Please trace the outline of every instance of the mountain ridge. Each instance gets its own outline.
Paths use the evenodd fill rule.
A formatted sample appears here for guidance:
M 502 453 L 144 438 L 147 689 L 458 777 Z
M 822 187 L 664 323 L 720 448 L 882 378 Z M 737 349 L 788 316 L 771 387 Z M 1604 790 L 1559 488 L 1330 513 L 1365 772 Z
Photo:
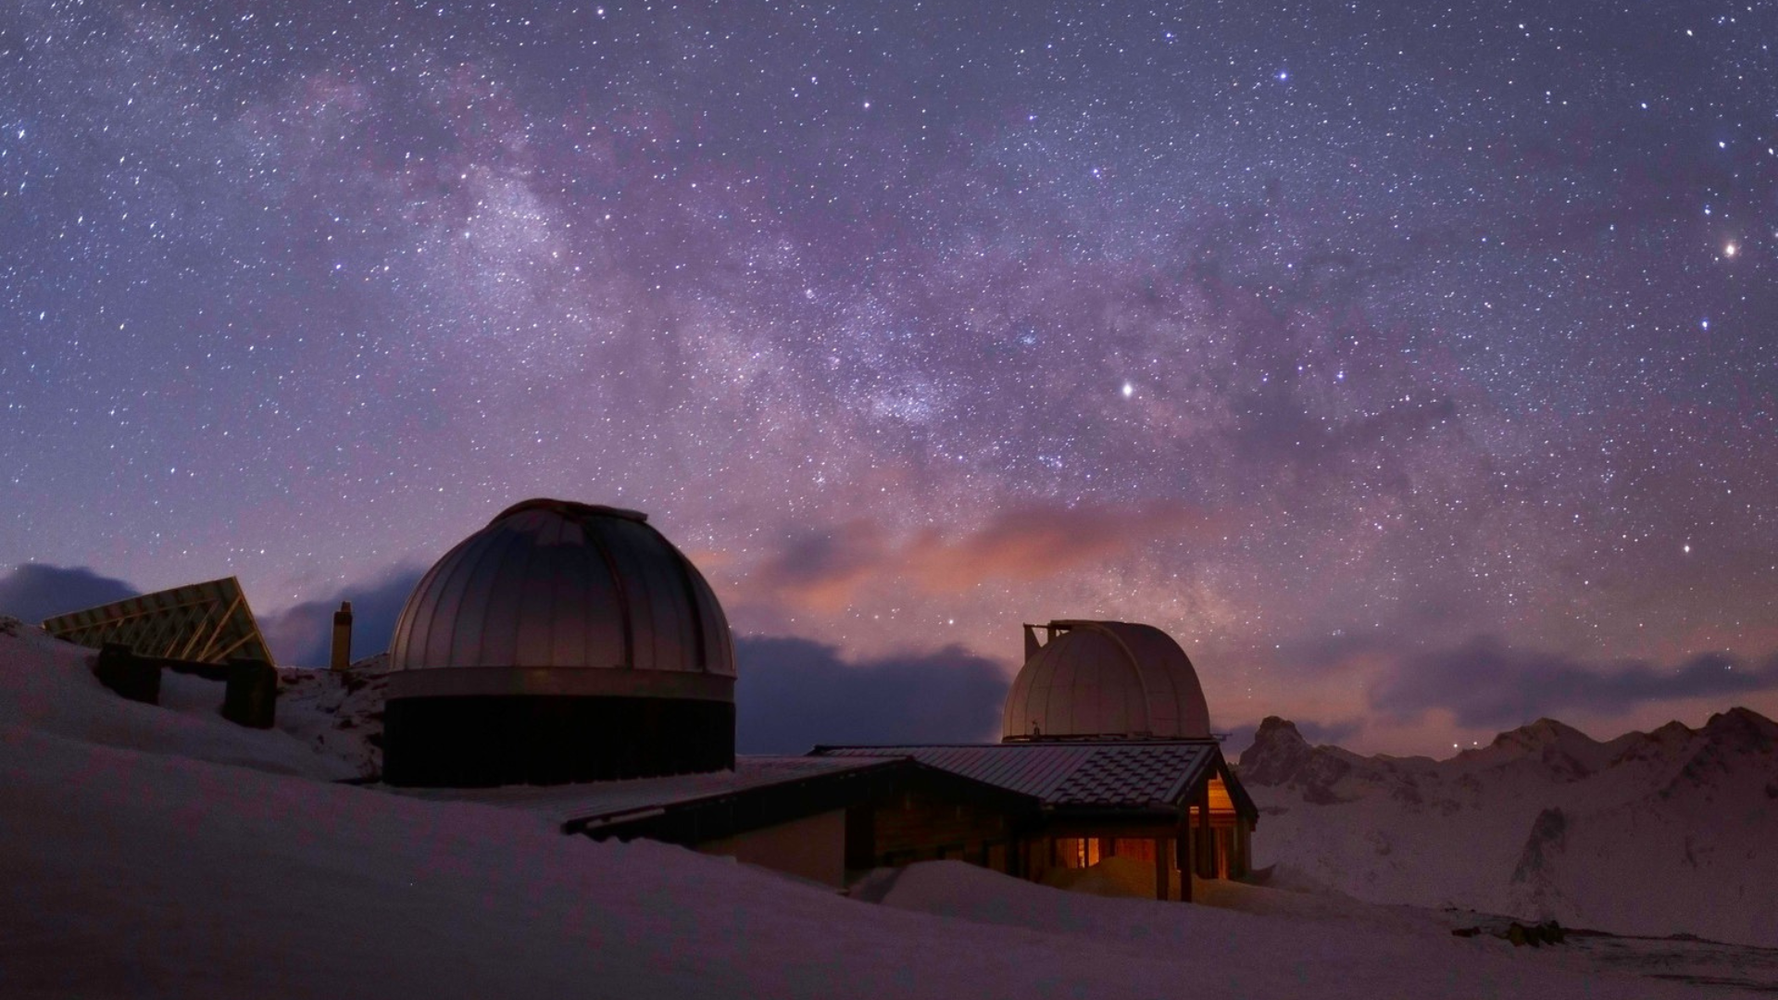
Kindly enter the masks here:
M 1676 722 L 1600 742 L 1556 719 L 1542 718 L 1446 759 L 1359 755 L 1335 746 L 1310 744 L 1290 721 L 1268 716 L 1236 768 L 1263 813 L 1255 839 L 1256 862 L 1285 868 L 1370 901 L 1473 908 L 1634 934 L 1687 933 L 1746 944 L 1778 946 L 1778 916 L 1757 886 L 1778 884 L 1778 781 L 1778 723 L 1744 706 L 1714 714 L 1698 729 Z

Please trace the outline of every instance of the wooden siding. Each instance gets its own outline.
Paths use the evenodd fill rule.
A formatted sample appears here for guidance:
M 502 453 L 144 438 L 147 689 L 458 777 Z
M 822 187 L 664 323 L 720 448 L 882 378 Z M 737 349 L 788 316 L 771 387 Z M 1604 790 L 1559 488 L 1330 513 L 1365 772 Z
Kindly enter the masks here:
M 696 850 L 702 853 L 733 857 L 742 862 L 787 873 L 836 887 L 844 886 L 844 872 L 842 843 L 845 812 L 837 810 L 698 844 Z
M 856 808 L 848 814 L 848 867 L 868 867 L 859 863 L 869 857 L 871 866 L 895 866 L 923 860 L 947 858 L 969 861 L 1005 872 L 1013 854 L 1008 849 L 1010 830 L 1005 815 L 990 806 L 911 789 L 871 807 Z M 871 831 L 867 843 L 863 830 Z

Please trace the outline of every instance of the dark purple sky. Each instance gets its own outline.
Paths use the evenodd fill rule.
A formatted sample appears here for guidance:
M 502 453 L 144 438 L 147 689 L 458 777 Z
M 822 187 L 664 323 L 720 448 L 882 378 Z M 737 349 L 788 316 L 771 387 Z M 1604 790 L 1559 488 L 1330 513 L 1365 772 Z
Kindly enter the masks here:
M 512 501 L 539 494 L 641 508 L 706 570 L 742 634 L 800 637 L 856 662 L 1017 662 L 1020 620 L 1107 616 L 1151 622 L 1176 635 L 1197 663 L 1220 728 L 1276 713 L 1319 723 L 1354 747 L 1430 751 L 1549 713 L 1602 733 L 1743 703 L 1778 712 L 1778 291 L 1778 8 L 1748 3 L 1171 4 L 887 3 L 12 2 L 0 21 L 0 572 L 36 561 L 155 587 L 236 573 L 269 621 L 293 605 L 394 588 Z

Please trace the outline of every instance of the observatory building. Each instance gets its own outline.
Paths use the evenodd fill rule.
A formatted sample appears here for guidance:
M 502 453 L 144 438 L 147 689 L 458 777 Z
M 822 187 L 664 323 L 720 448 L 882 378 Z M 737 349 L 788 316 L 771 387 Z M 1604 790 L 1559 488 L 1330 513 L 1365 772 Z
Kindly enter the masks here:
M 1057 620 L 1041 626 L 1025 625 L 1026 662 L 1011 686 L 1003 712 L 1002 743 L 995 745 L 817 747 L 814 755 L 833 757 L 901 757 L 1024 796 L 1033 806 L 1025 822 L 1007 824 L 1003 846 L 985 839 L 979 851 L 964 843 L 952 854 L 1034 880 L 1069 883 L 1071 870 L 1093 868 L 1109 858 L 1123 858 L 1114 869 L 1126 877 L 1136 869 L 1151 871 L 1156 899 L 1191 899 L 1191 878 L 1239 878 L 1250 870 L 1250 837 L 1259 812 L 1223 758 L 1218 739 L 1211 735 L 1206 701 L 1190 659 L 1169 635 L 1148 625 L 1111 621 Z M 876 858 L 878 864 L 922 860 L 927 856 Z
M 512 506 L 444 555 L 419 582 L 400 615 L 393 639 L 385 721 L 385 780 L 395 785 L 475 786 L 577 782 L 730 769 L 734 763 L 734 660 L 729 629 L 718 601 L 697 569 L 637 511 L 535 498 Z
M 1003 739 L 1058 737 L 1091 737 L 1211 739 L 1208 710 L 1196 673 L 1182 649 L 1165 632 L 1148 625 L 1109 621 L 1063 621 L 1042 626 L 1048 641 L 1040 642 L 1036 634 L 1039 626 L 1026 625 L 1026 660 L 1009 693 L 1003 713 Z
M 1153 626 L 1111 621 L 1059 620 L 1025 628 L 1026 663 L 1009 690 L 1000 744 L 818 747 L 802 757 L 735 757 L 734 651 L 723 610 L 701 574 L 640 512 L 536 498 L 510 507 L 444 555 L 417 584 L 395 627 L 386 700 L 383 781 L 452 791 L 426 792 L 543 811 L 564 831 L 600 839 L 646 837 L 725 855 L 839 886 L 868 869 L 942 858 L 964 860 L 1020 877 L 1067 885 L 1071 870 L 1101 868 L 1162 899 L 1190 899 L 1192 878 L 1238 877 L 1246 872 L 1257 812 L 1223 759 L 1194 668 L 1178 644 Z

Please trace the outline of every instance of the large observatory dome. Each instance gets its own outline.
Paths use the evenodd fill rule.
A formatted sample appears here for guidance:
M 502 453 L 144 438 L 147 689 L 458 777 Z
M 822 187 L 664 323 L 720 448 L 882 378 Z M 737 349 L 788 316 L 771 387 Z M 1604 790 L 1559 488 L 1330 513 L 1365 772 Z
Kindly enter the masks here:
M 393 637 L 386 717 L 385 779 L 394 784 L 470 785 L 587 780 L 722 769 L 733 765 L 734 665 L 730 633 L 719 603 L 698 570 L 637 511 L 536 498 L 511 507 L 445 554 L 421 579 L 403 609 Z
M 1060 620 L 1043 627 L 1049 641 L 1039 644 L 1034 626 L 1026 626 L 1027 660 L 1008 693 L 1003 718 L 1003 739 L 1092 736 L 1199 738 L 1210 737 L 1207 704 L 1192 664 L 1178 644 L 1164 632 L 1148 625 L 1109 621 Z

